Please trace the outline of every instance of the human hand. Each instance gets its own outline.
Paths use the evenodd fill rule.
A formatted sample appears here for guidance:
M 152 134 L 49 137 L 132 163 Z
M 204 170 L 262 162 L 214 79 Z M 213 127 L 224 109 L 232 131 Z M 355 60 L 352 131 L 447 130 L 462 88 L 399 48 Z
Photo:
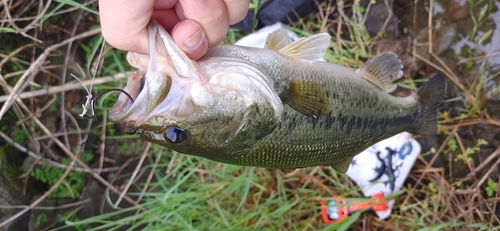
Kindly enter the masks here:
M 148 54 L 149 49 L 147 39 L 147 33 L 146 28 L 151 18 L 153 18 L 161 24 L 171 35 L 178 46 L 191 58 L 195 60 L 199 58 L 205 54 L 208 48 L 219 44 L 225 37 L 230 24 L 234 24 L 240 21 L 246 16 L 248 9 L 250 0 L 99 0 L 99 8 L 101 20 L 102 33 L 106 41 L 111 45 L 116 48 L 143 54 Z

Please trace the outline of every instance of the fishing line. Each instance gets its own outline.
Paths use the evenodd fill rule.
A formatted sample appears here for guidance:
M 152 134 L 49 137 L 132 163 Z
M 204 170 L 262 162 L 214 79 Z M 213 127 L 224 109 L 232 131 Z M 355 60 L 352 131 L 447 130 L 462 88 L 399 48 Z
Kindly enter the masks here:
M 95 69 L 92 75 L 91 83 L 89 88 L 87 88 L 79 78 L 72 74 L 70 75 L 74 78 L 84 87 L 87 93 L 86 98 L 86 100 L 84 104 L 82 104 L 83 109 L 81 114 L 78 115 L 82 118 L 84 117 L 91 118 L 95 117 L 95 101 L 102 96 L 107 93 L 113 91 L 119 91 L 123 93 L 133 102 L 135 102 L 134 101 L 130 94 L 129 94 L 125 91 L 121 89 L 109 89 L 102 92 L 95 96 L 92 95 L 92 91 L 94 83 L 95 77 L 98 71 L 100 61 L 102 57 L 106 43 L 104 39 L 101 37 L 102 41 L 100 50 L 97 59 L 97 65 L 95 65 Z M 89 106 L 91 110 L 91 115 L 87 115 L 87 113 Z
M 99 65 L 99 62 L 101 59 L 104 49 L 106 43 L 104 39 L 103 40 L 101 45 L 101 49 L 98 56 L 97 61 L 97 65 L 95 65 L 95 69 L 92 77 L 92 82 L 90 86 L 89 92 L 92 92 L 93 84 L 93 82 L 97 73 Z
M 82 118 L 84 117 L 93 118 L 95 114 L 93 97 L 91 92 L 94 84 L 95 77 L 97 73 L 99 65 L 99 61 L 100 61 L 104 50 L 105 44 L 105 40 L 101 37 L 102 41 L 101 46 L 97 59 L 97 63 L 95 66 L 95 70 L 93 74 L 91 72 L 92 76 L 92 80 L 89 89 L 85 86 L 84 86 L 82 82 L 79 78 L 72 74 L 71 75 L 71 76 L 79 81 L 85 89 L 87 93 L 86 98 L 86 100 L 84 104 L 82 104 L 83 109 L 81 114 L 79 114 L 79 117 Z M 86 115 L 88 109 L 92 104 L 92 113 L 90 117 Z

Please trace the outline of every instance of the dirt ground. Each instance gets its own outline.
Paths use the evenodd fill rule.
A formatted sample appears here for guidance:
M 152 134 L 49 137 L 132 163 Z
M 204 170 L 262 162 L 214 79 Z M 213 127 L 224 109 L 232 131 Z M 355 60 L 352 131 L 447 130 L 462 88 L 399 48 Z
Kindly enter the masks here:
M 110 124 L 105 110 L 100 110 L 94 120 L 77 118 L 88 94 L 70 74 L 74 74 L 90 87 L 92 76 L 87 70 L 97 70 L 94 91 L 120 86 L 130 69 L 124 62 L 125 53 L 106 46 L 104 60 L 90 59 L 100 48 L 98 16 L 94 12 L 97 8 L 96 1 L 85 1 L 82 5 L 45 1 L 18 0 L 1 2 L 2 30 L 0 34 L 0 84 L 2 88 L 0 92 L 0 187 L 6 203 L 0 203 L 0 225 L 9 230 L 18 225 L 34 222 L 31 209 L 36 206 L 56 207 L 70 203 L 69 208 L 88 202 L 85 190 L 95 190 L 99 195 L 105 187 L 94 187 L 97 181 L 101 186 L 111 186 L 109 179 L 119 169 L 124 169 L 137 158 L 135 149 L 143 147 L 143 141 L 129 142 L 125 148 L 121 139 L 105 139 L 105 135 L 127 135 L 128 130 Z M 422 1 L 412 4 L 405 1 L 381 1 L 372 7 L 365 24 L 373 39 L 367 47 L 370 54 L 392 51 L 398 54 L 405 68 L 405 79 L 420 80 L 429 78 L 437 73 L 445 73 L 448 85 L 446 99 L 440 107 L 440 134 L 432 137 L 419 137 L 423 149 L 422 154 L 406 182 L 405 195 L 397 198 L 397 204 L 409 205 L 418 204 L 436 195 L 442 209 L 439 214 L 429 208 L 430 215 L 422 222 L 426 224 L 437 224 L 455 219 L 470 224 L 481 221 L 488 227 L 500 226 L 500 54 L 499 3 L 479 1 L 476 5 L 447 0 L 442 2 Z M 333 37 L 349 40 L 348 32 L 342 32 L 346 22 L 341 19 L 334 1 L 325 1 L 318 11 L 291 25 L 314 33 L 319 31 L 314 19 L 324 22 L 321 28 L 337 35 Z M 77 165 L 81 175 L 73 175 L 68 186 L 71 199 L 44 199 L 42 195 L 54 185 L 60 185 L 65 176 L 69 178 L 71 165 Z M 35 170 L 44 165 L 59 166 L 62 172 L 54 175 L 55 179 L 43 181 Z M 373 230 L 397 230 L 395 226 L 388 221 L 369 222 Z M 107 98 L 97 103 L 100 109 L 112 104 L 113 99 Z M 57 222 L 57 214 L 51 214 L 44 223 L 53 225 Z M 356 230 L 366 229 L 367 225 L 360 222 L 351 227 Z M 411 212 L 400 210 L 397 215 L 413 217 Z M 443 229 L 453 230 L 474 229 L 457 226 Z M 347 13 L 351 3 L 346 2 L 344 6 Z M 386 3 L 391 3 L 392 11 L 387 11 Z M 408 91 L 401 88 L 402 95 Z M 77 190 L 73 185 L 81 185 Z M 440 193 L 434 194 L 437 187 Z

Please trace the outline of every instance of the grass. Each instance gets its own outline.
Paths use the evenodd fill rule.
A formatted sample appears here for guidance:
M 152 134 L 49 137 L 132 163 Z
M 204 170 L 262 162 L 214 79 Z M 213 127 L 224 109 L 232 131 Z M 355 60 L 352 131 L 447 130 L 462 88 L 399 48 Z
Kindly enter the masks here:
M 499 88 L 484 88 L 486 82 L 498 79 L 499 72 L 493 72 L 483 64 L 487 61 L 475 46 L 464 47 L 460 64 L 472 74 L 464 78 L 458 76 L 456 66 L 451 66 L 429 48 L 426 53 L 415 53 L 415 47 L 433 40 L 433 35 L 425 41 L 415 42 L 410 50 L 415 59 L 424 63 L 426 67 L 419 70 L 427 75 L 437 70 L 446 74 L 449 80 L 450 95 L 440 111 L 440 134 L 433 149 L 422 154 L 405 184 L 404 191 L 394 196 L 396 202 L 390 219 L 380 220 L 368 213 L 356 215 L 336 226 L 323 225 L 319 212 L 320 201 L 334 195 L 361 198 L 361 191 L 346 175 L 338 173 L 327 167 L 279 170 L 225 165 L 199 158 L 174 153 L 161 147 L 145 143 L 106 120 L 106 111 L 113 103 L 115 95 L 97 100 L 95 119 L 76 119 L 85 100 L 86 92 L 68 74 L 73 73 L 89 86 L 96 75 L 92 94 L 123 85 L 124 74 L 128 69 L 123 53 L 105 46 L 102 57 L 98 58 L 102 40 L 98 30 L 93 29 L 97 23 L 95 15 L 96 3 L 92 1 L 81 3 L 69 0 L 52 2 L 49 6 L 23 5 L 26 1 L 20 0 L 19 3 L 9 3 L 9 15 L 4 12 L 0 16 L 9 21 L 1 30 L 3 43 L 0 47 L 2 58 L 0 64 L 3 93 L 5 115 L 0 115 L 1 142 L 9 143 L 35 159 L 20 178 L 26 184 L 34 178 L 41 179 L 40 172 L 52 173 L 49 190 L 38 192 L 42 196 L 0 224 L 4 225 L 30 209 L 36 209 L 43 198 L 66 193 L 82 200 L 89 199 L 86 191 L 93 180 L 109 188 L 101 194 L 102 200 L 91 202 L 101 205 L 99 214 L 85 217 L 80 215 L 90 203 L 67 205 L 76 207 L 72 212 L 59 214 L 63 227 L 54 226 L 55 230 L 69 227 L 78 230 L 115 230 L 119 229 L 172 230 L 357 230 L 365 229 L 388 230 L 489 230 L 500 223 L 498 216 L 500 192 L 498 178 L 491 177 L 500 163 L 500 150 L 481 138 L 470 138 L 467 132 L 485 126 L 489 128 L 500 125 L 498 118 L 491 116 L 486 106 L 488 100 L 498 96 Z M 288 26 L 300 35 L 308 35 L 324 31 L 332 33 L 333 43 L 325 58 L 330 62 L 357 68 L 374 55 L 371 48 L 383 35 L 369 37 L 363 25 L 368 9 L 348 1 L 324 1 L 319 12 Z M 476 44 L 487 43 L 491 37 L 488 27 L 488 16 L 493 10 L 491 1 L 469 0 L 469 6 L 474 25 L 470 32 Z M 409 76 L 398 84 L 409 93 L 427 79 L 421 76 Z M 82 178 L 83 171 L 87 175 L 85 186 L 80 190 L 67 183 L 76 177 Z M 56 33 L 60 38 L 52 45 L 41 44 L 36 41 Z M 226 41 L 232 43 L 246 33 L 230 30 Z M 427 34 L 434 35 L 433 22 L 438 20 L 431 18 L 415 18 L 415 21 L 431 21 Z M 42 27 L 16 26 L 27 17 L 28 23 L 18 25 L 33 25 L 42 19 Z M 84 152 L 93 152 L 91 162 L 84 162 Z M 58 24 L 66 20 L 74 23 L 72 29 Z M 6 210 L 17 208 L 13 205 L 1 207 Z M 13 94 L 23 99 L 17 101 Z M 256 10 L 260 7 L 253 1 Z M 52 57 L 63 57 L 59 61 Z M 435 165 L 444 161 L 445 165 Z
M 162 155 L 159 163 L 146 165 L 142 168 L 148 173 L 153 170 L 155 179 L 149 183 L 147 192 L 136 192 L 132 189 L 128 194 L 134 197 L 142 196 L 144 202 L 137 206 L 116 211 L 76 222 L 67 222 L 71 226 L 84 226 L 86 230 L 99 230 L 106 229 L 142 227 L 148 230 L 216 230 L 227 229 L 252 230 L 258 229 L 271 230 L 301 230 L 308 227 L 316 230 L 321 221 L 318 212 L 320 196 L 327 196 L 322 188 L 322 184 L 312 176 L 318 175 L 324 177 L 323 182 L 337 182 L 339 175 L 327 169 L 316 168 L 312 170 L 303 169 L 292 171 L 273 170 L 225 165 L 189 156 L 175 155 L 168 151 L 155 154 Z M 111 218 L 127 211 L 135 214 L 119 221 Z M 303 217 L 307 219 L 293 220 L 289 217 Z M 154 155 L 150 155 L 149 162 L 154 163 Z M 137 188 L 142 188 L 142 183 L 136 183 Z M 291 189 L 291 183 L 297 184 Z

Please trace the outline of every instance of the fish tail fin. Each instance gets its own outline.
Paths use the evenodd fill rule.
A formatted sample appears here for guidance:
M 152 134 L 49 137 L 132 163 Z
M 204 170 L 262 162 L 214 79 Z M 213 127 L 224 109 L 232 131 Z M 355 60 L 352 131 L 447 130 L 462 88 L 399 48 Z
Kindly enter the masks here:
M 446 86 L 445 79 L 445 75 L 439 74 L 429 80 L 416 90 L 416 94 L 419 104 L 418 116 L 417 116 L 415 129 L 418 134 L 425 135 L 434 135 L 438 133 L 438 107 L 444 98 L 445 90 Z

